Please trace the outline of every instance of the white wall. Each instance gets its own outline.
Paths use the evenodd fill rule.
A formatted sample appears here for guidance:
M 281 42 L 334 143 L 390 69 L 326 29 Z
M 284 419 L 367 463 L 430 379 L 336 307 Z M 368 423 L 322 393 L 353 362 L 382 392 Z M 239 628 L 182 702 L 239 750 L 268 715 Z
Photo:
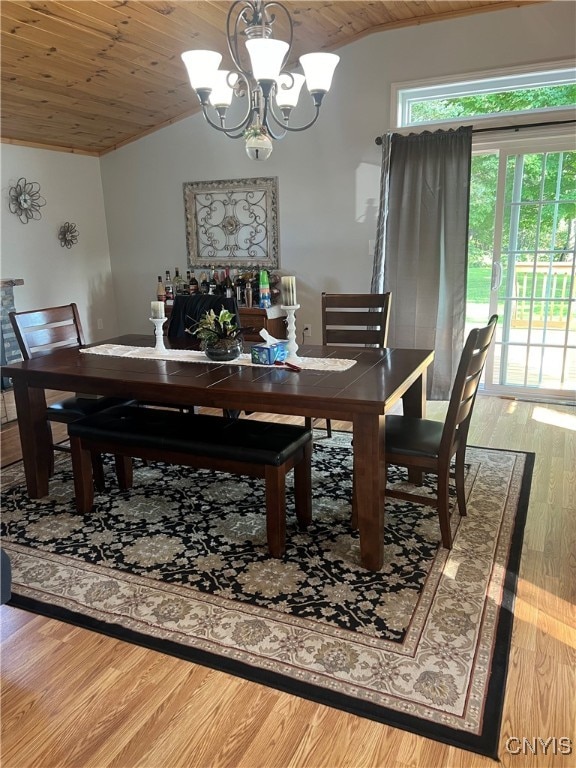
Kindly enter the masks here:
M 2 197 L 1 278 L 24 278 L 24 285 L 14 288 L 16 308 L 21 310 L 60 305 L 74 301 L 78 304 L 87 341 L 98 340 L 117 334 L 116 303 L 113 290 L 100 170 L 99 158 L 1 144 L 1 191 Z M 8 199 L 9 189 L 21 177 L 40 183 L 40 192 L 47 204 L 40 209 L 42 219 L 22 224 L 19 218 L 9 211 Z M 61 246 L 58 237 L 59 226 L 68 221 L 76 224 L 79 236 L 77 244 L 69 249 Z M 97 329 L 97 320 L 102 319 L 103 329 Z
M 100 158 L 101 191 L 97 159 L 2 145 L 2 277 L 25 277 L 26 285 L 17 296 L 31 306 L 77 300 L 96 339 L 114 334 L 118 312 L 118 332 L 150 332 L 149 313 L 157 276 L 167 268 L 187 268 L 182 182 L 276 175 L 279 181 L 280 268 L 297 275 L 299 302 L 298 325 L 308 322 L 314 327 L 312 341 L 320 340 L 320 291 L 369 291 L 372 267 L 368 241 L 374 240 L 379 189 L 380 151 L 373 140 L 391 126 L 389 105 L 391 83 L 572 58 L 575 54 L 576 3 L 555 2 L 484 14 L 371 35 L 340 50 L 341 60 L 318 122 L 312 129 L 275 143 L 273 154 L 264 164 L 248 161 L 241 140 L 233 141 L 210 129 L 198 114 Z M 7 211 L 7 188 L 19 175 L 39 181 L 47 201 L 42 220 L 24 226 Z M 60 222 L 75 221 L 80 231 L 80 243 L 70 251 L 61 248 L 55 236 Z M 95 325 L 97 317 L 104 317 L 105 329 L 96 336 Z M 112 286 L 109 279 L 106 225 L 110 251 Z M 106 215 L 102 214 L 102 189 Z

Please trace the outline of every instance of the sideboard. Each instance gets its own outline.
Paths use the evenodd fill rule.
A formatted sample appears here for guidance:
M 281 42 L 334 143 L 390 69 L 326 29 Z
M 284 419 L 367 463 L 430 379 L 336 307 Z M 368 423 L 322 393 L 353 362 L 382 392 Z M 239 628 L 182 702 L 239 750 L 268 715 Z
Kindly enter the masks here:
M 244 339 L 247 341 L 261 341 L 260 330 L 265 329 L 274 337 L 280 339 L 286 339 L 286 317 L 283 312 L 279 307 L 274 305 L 269 309 L 262 309 L 255 307 L 250 308 L 246 307 L 239 307 L 240 321 L 241 327 L 246 328 L 246 327 L 253 328 L 254 332 L 244 332 Z

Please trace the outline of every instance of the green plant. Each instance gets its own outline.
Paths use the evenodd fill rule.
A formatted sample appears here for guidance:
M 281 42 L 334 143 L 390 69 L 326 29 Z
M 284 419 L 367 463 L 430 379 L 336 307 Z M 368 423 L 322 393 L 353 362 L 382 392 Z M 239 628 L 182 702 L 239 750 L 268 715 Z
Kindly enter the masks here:
M 231 312 L 223 308 L 217 316 L 213 309 L 207 311 L 192 329 L 186 329 L 188 333 L 195 335 L 201 340 L 203 348 L 216 345 L 226 346 L 232 340 L 236 340 L 240 332 L 240 330 L 234 321 L 235 315 Z
M 259 124 L 253 124 L 245 130 L 243 135 L 245 139 L 256 138 L 263 136 L 267 136 L 267 132 L 265 127 Z

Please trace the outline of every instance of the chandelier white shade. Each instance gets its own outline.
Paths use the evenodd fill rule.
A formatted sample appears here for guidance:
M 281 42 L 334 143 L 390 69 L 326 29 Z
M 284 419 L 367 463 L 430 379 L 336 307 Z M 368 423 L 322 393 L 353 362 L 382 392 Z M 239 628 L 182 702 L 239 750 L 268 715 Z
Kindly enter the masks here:
M 284 59 L 289 48 L 288 43 L 280 40 L 264 39 L 254 39 L 246 41 L 246 48 L 249 53 L 253 77 L 257 81 L 276 80 L 280 73 Z
M 276 96 L 276 102 L 279 108 L 294 108 L 298 102 L 300 92 L 305 80 L 305 76 L 297 73 L 287 74 L 280 75 L 277 79 Z
M 246 138 L 248 155 L 254 159 L 264 159 L 270 154 L 272 145 L 270 139 L 281 139 L 290 131 L 302 131 L 311 127 L 318 118 L 323 98 L 330 88 L 339 57 L 331 53 L 310 53 L 299 57 L 304 74 L 284 69 L 290 58 L 293 38 L 293 25 L 289 12 L 280 2 L 261 0 L 235 0 L 230 7 L 227 18 L 226 35 L 229 52 L 235 68 L 229 71 L 219 69 L 223 56 L 216 51 L 194 50 L 183 52 L 181 57 L 186 67 L 191 85 L 199 100 L 206 120 L 214 128 L 233 138 Z M 305 82 L 310 96 L 314 113 L 305 125 L 293 125 L 291 115 Z M 246 105 L 243 115 L 231 124 L 227 119 L 228 108 L 236 98 L 246 98 Z M 288 41 L 274 39 L 272 35 L 278 13 L 283 14 L 288 30 Z M 267 152 L 254 152 L 254 139 L 265 137 Z M 236 108 L 232 114 L 239 114 Z
M 338 63 L 339 59 L 337 55 L 329 53 L 311 53 L 300 56 L 300 62 L 304 72 L 307 85 L 311 93 L 321 91 L 328 92 L 331 86 L 334 71 Z
M 217 70 L 214 74 L 212 82 L 212 87 L 209 99 L 212 106 L 221 108 L 230 106 L 233 96 L 233 88 L 238 78 L 237 73 L 224 70 Z
M 207 50 L 192 50 L 183 53 L 181 57 L 186 67 L 192 88 L 195 90 L 212 88 L 213 79 L 222 59 L 222 55 L 216 52 Z

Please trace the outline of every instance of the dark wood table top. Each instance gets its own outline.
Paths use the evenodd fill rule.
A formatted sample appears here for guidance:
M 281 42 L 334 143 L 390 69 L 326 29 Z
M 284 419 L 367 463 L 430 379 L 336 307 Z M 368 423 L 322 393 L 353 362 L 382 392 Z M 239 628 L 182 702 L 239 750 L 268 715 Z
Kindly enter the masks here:
M 384 414 L 425 370 L 433 358 L 431 350 L 375 349 L 343 347 L 304 346 L 299 349 L 298 356 L 319 358 L 332 357 L 357 360 L 355 365 L 345 371 L 302 370 L 298 372 L 276 367 L 241 366 L 233 363 L 220 364 L 142 359 L 106 356 L 65 349 L 36 359 L 2 367 L 2 374 L 15 380 L 26 381 L 27 386 L 95 394 L 154 399 L 160 402 L 231 408 L 350 420 L 353 414 Z M 101 343 L 154 347 L 153 335 L 124 335 Z M 187 340 L 166 340 L 167 348 L 194 348 Z

